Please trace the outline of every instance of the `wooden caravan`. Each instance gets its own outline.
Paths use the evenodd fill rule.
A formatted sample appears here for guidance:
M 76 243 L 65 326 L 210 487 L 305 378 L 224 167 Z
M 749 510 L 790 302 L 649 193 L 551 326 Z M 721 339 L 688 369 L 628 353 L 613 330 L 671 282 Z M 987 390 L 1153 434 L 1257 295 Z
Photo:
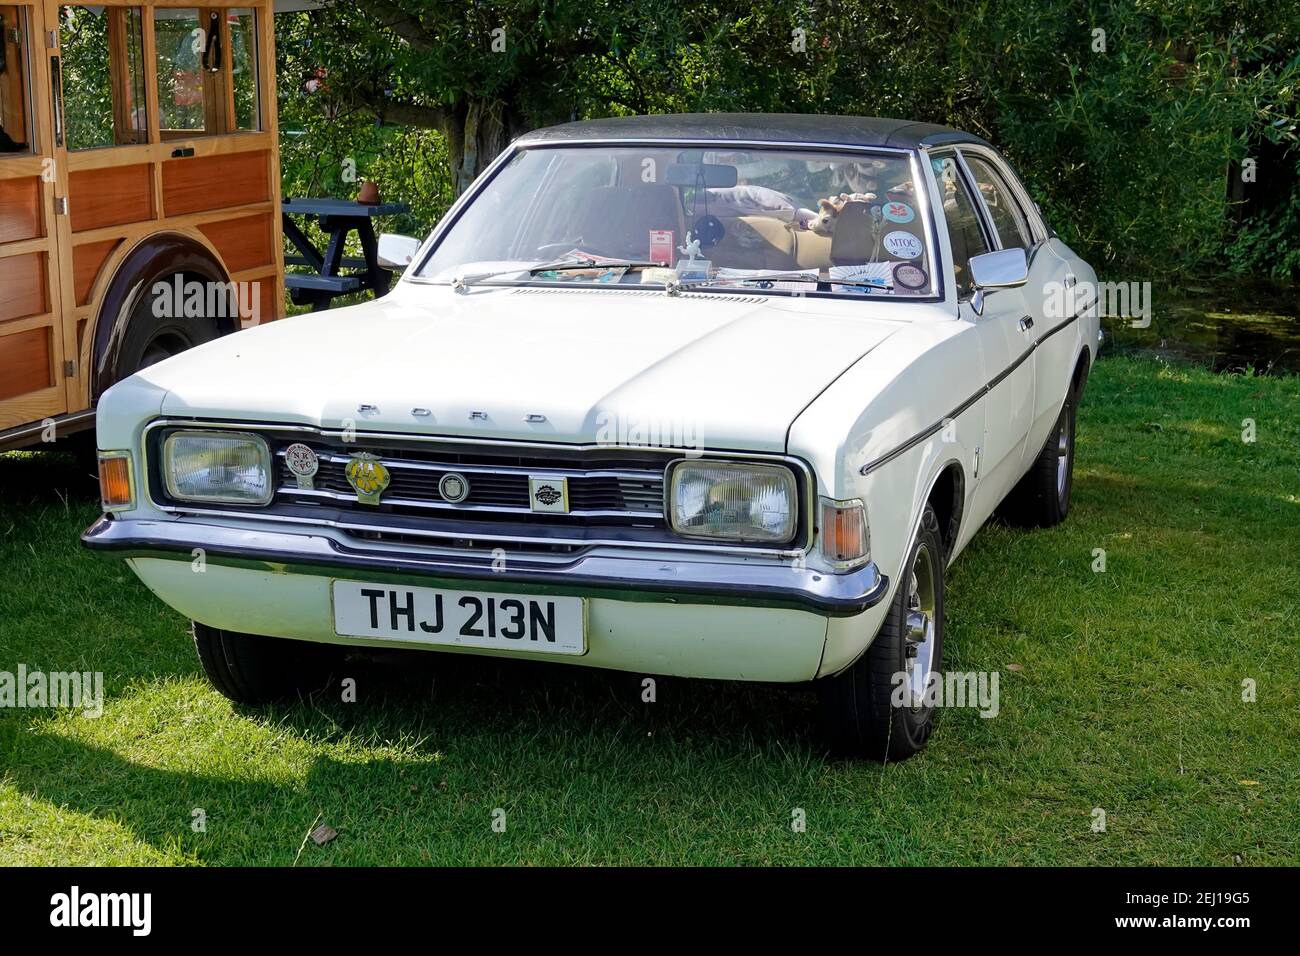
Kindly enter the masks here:
M 164 357 L 247 324 L 281 317 L 283 280 L 271 0 L 200 6 L 169 0 L 103 0 L 95 4 L 0 2 L 0 365 L 0 449 L 38 443 L 92 425 L 94 400 L 113 382 Z

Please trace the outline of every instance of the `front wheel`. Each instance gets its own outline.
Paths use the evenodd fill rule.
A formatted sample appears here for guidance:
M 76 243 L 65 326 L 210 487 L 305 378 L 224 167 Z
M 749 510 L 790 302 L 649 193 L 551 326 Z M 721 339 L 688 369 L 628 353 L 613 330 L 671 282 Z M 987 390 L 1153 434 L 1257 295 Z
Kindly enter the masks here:
M 832 751 L 846 756 L 864 756 L 883 761 L 905 759 L 922 750 L 931 734 L 934 716 L 933 698 L 928 692 L 932 676 L 941 670 L 944 631 L 943 568 L 945 552 L 935 512 L 928 504 L 923 512 L 919 531 L 886 619 L 868 650 L 844 672 L 817 681 L 824 725 Z
M 235 703 L 255 706 L 308 695 L 324 688 L 335 674 L 342 659 L 342 650 L 339 646 L 232 632 L 207 626 L 196 621 L 193 625 L 194 644 L 206 676 L 217 690 Z

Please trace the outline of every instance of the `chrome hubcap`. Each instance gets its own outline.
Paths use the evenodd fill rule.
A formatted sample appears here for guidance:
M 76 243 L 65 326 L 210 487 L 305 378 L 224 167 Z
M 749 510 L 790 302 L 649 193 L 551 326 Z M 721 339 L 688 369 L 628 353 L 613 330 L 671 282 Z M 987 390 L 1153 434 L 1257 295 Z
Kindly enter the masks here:
M 1056 478 L 1058 497 L 1064 501 L 1069 462 L 1070 446 L 1069 422 L 1067 417 L 1062 423 L 1058 433 L 1057 444 L 1057 473 Z
M 935 648 L 936 591 L 934 558 L 927 545 L 921 544 L 913 564 L 907 601 L 904 640 L 905 667 L 911 709 L 916 710 L 923 706 L 925 692 L 932 672 Z

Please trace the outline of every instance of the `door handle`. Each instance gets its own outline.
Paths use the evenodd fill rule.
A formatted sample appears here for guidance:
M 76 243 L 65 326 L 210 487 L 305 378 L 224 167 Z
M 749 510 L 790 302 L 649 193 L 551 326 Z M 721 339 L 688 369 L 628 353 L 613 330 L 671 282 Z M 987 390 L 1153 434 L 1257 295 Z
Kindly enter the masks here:
M 195 155 L 195 151 L 194 147 L 178 147 L 172 150 L 171 155 L 172 158 L 183 158 L 192 157 Z
M 1019 321 L 1019 327 L 1022 332 L 1026 332 L 1033 328 L 1034 323 L 1032 317 L 1028 316 L 1024 316 Z

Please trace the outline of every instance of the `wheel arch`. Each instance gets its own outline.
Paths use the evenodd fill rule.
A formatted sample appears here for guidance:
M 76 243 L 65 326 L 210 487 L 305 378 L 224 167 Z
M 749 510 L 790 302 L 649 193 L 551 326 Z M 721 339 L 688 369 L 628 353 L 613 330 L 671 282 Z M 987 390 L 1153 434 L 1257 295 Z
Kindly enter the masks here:
M 940 534 L 945 550 L 945 561 L 952 558 L 963 520 L 966 497 L 966 480 L 964 468 L 958 460 L 950 459 L 944 463 L 930 482 L 924 501 L 933 508 L 938 519 Z
M 148 290 L 155 282 L 177 274 L 211 282 L 230 283 L 230 275 L 216 250 L 201 236 L 178 232 L 160 232 L 145 237 L 123 253 L 95 297 L 99 304 L 93 315 L 93 327 L 85 339 L 91 354 L 86 364 L 90 371 L 88 378 L 89 399 L 94 402 L 112 382 L 112 371 L 130 316 Z M 213 316 L 223 335 L 239 330 L 239 321 L 232 315 Z
M 1093 359 L 1090 347 L 1084 343 L 1077 359 L 1071 379 L 1070 394 L 1077 400 L 1082 394 L 1091 370 Z

